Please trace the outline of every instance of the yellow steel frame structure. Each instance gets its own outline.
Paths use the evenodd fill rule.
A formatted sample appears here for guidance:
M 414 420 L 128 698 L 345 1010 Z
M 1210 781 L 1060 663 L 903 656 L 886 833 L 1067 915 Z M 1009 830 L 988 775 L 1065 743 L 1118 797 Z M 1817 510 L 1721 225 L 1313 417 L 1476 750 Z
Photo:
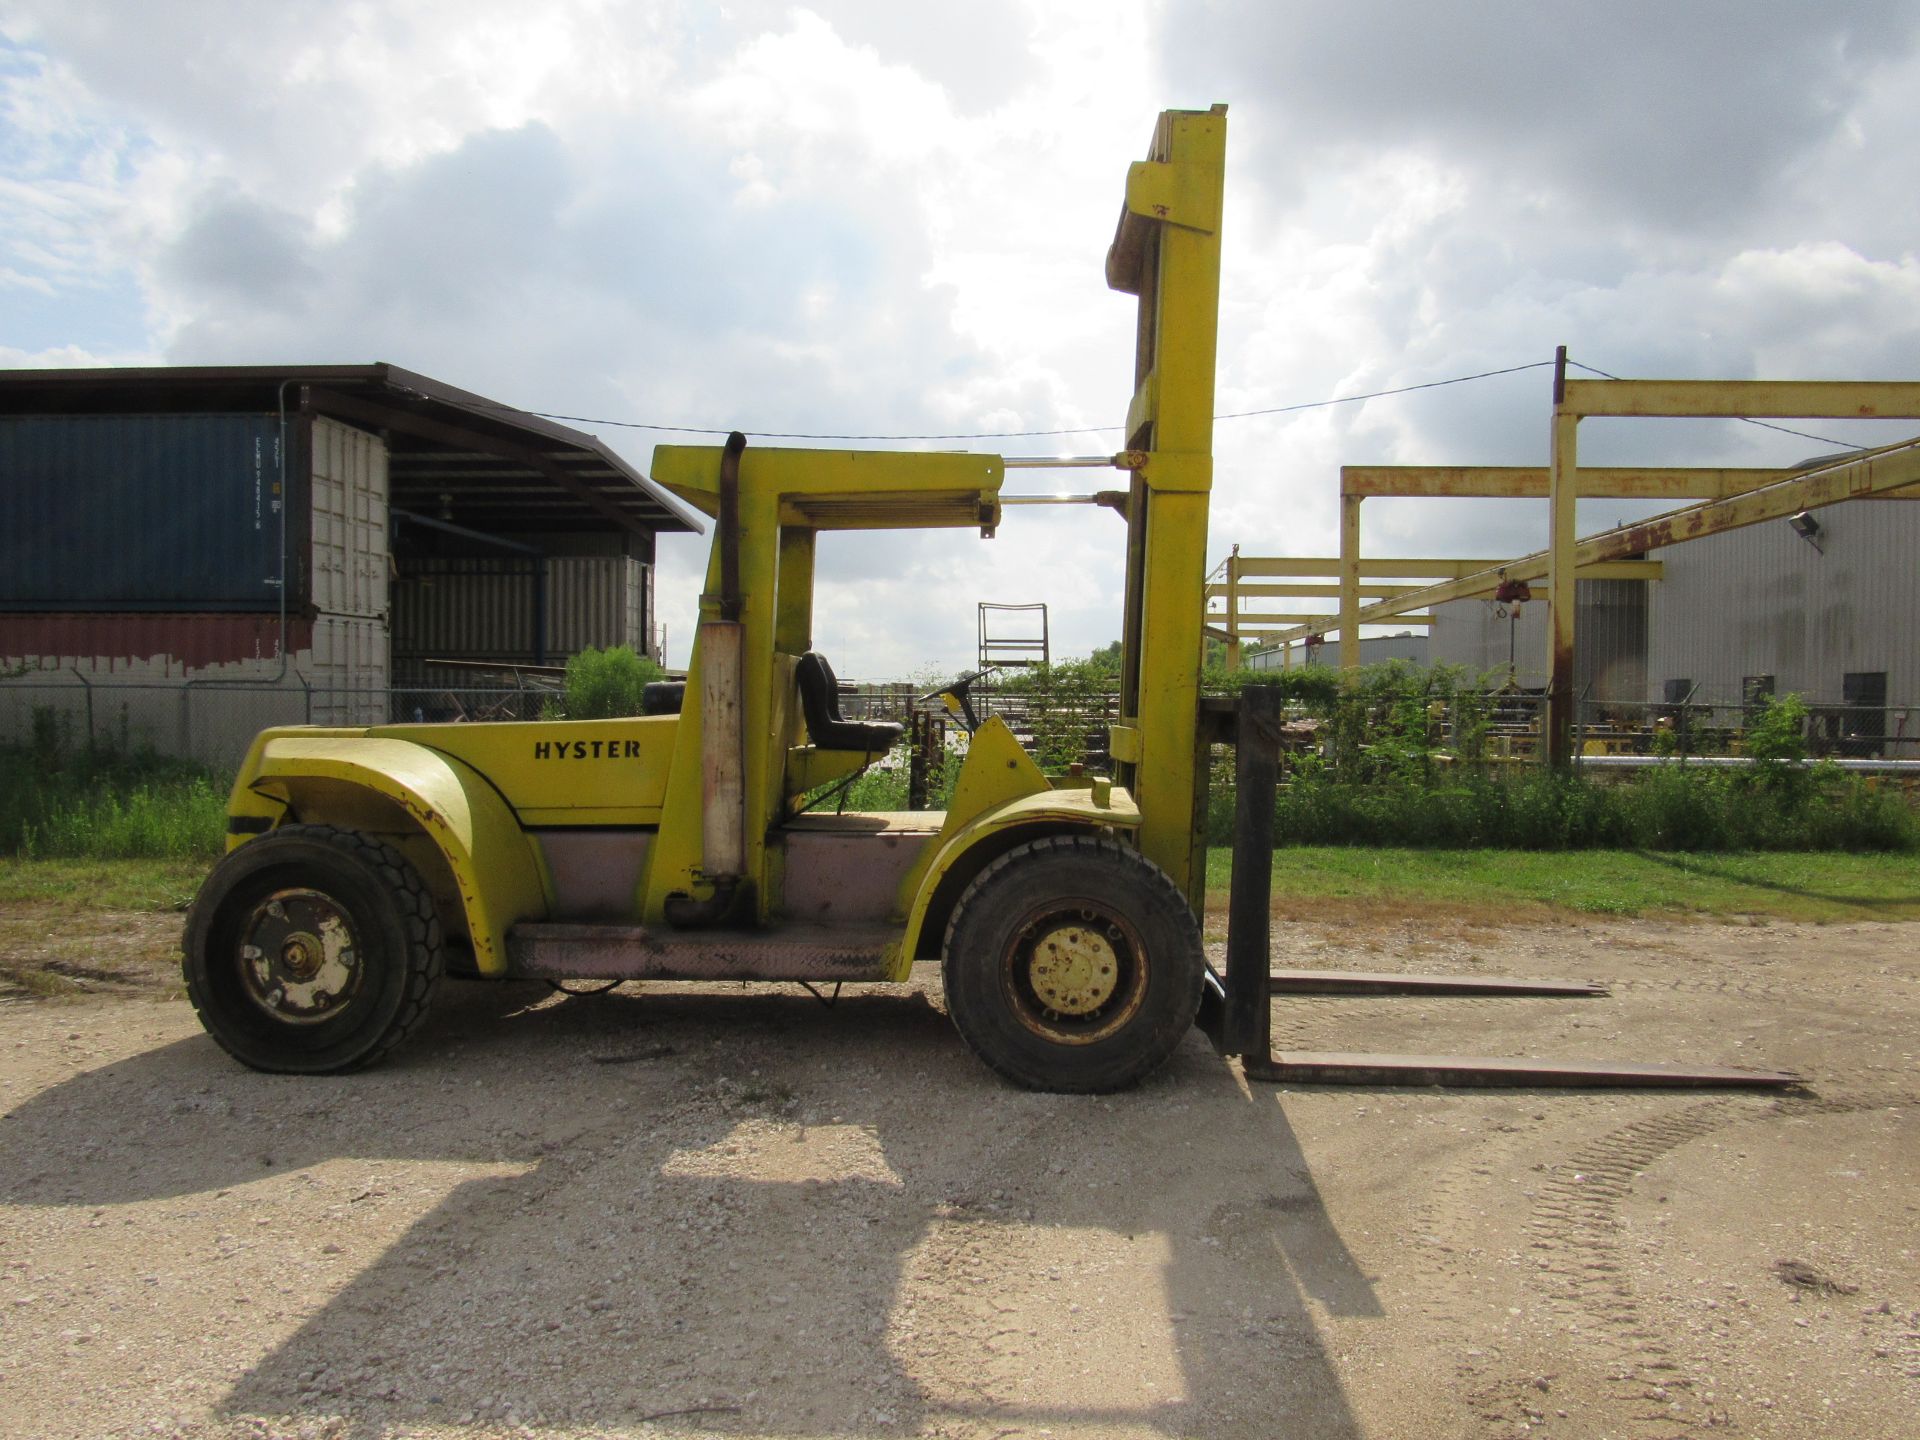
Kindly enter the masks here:
M 1571 764 L 1574 709 L 1575 580 L 1581 552 L 1596 553 L 1593 542 L 1579 543 L 1575 519 L 1577 499 L 1587 492 L 1578 460 L 1578 425 L 1587 417 L 1706 417 L 1772 419 L 1920 418 L 1920 382 L 1585 380 L 1566 379 L 1564 346 L 1556 368 L 1548 482 L 1550 544 L 1547 559 L 1549 613 L 1547 755 L 1553 765 Z M 1600 551 L 1619 555 L 1620 536 L 1667 535 L 1637 547 L 1641 550 L 1780 517 L 1845 499 L 1888 494 L 1920 481 L 1920 450 L 1910 444 L 1801 473 L 1780 475 L 1755 488 L 1599 536 Z
M 1435 583 L 1479 576 L 1473 595 L 1490 594 L 1504 577 L 1499 560 L 1458 558 L 1365 559 L 1355 550 L 1337 557 L 1257 557 L 1240 555 L 1237 545 L 1223 564 L 1224 580 L 1207 584 L 1209 635 L 1226 643 L 1229 665 L 1237 665 L 1248 641 L 1275 641 L 1290 655 L 1292 643 L 1341 633 L 1341 665 L 1358 665 L 1358 625 L 1391 623 L 1399 628 L 1431 628 L 1432 617 L 1383 604 L 1370 607 L 1359 620 L 1363 600 L 1390 601 L 1423 593 Z M 1340 610 L 1281 614 L 1250 612 L 1242 607 L 1254 599 L 1339 599 Z M 1587 567 L 1581 577 L 1596 579 L 1658 579 L 1660 563 L 1628 560 Z M 1249 576 L 1286 577 L 1278 583 L 1248 583 Z M 1210 608 L 1216 600 L 1225 604 L 1217 613 Z M 1334 577 L 1337 583 L 1325 584 L 1322 577 Z
M 1556 377 L 1549 464 L 1545 467 L 1439 466 L 1350 466 L 1341 468 L 1340 556 L 1332 562 L 1271 561 L 1229 556 L 1227 584 L 1209 587 L 1209 597 L 1227 596 L 1228 632 L 1243 640 L 1249 634 L 1237 622 L 1240 595 L 1254 593 L 1238 581 L 1248 574 L 1335 574 L 1338 613 L 1263 636 L 1286 645 L 1338 630 L 1342 668 L 1357 666 L 1361 626 L 1410 623 L 1409 612 L 1491 593 L 1502 581 L 1546 579 L 1549 609 L 1547 757 L 1559 765 L 1571 760 L 1576 579 L 1659 579 L 1661 564 L 1636 558 L 1652 545 L 1673 543 L 1850 498 L 1920 499 L 1920 474 L 1905 474 L 1906 444 L 1889 447 L 1869 470 L 1847 469 L 1863 460 L 1798 470 L 1696 467 L 1583 467 L 1578 464 L 1577 424 L 1586 417 L 1920 418 L 1920 385 L 1912 382 L 1567 380 L 1562 350 Z M 1378 497 L 1544 498 L 1549 501 L 1549 545 L 1540 552 L 1503 562 L 1462 562 L 1450 573 L 1433 561 L 1387 562 L 1363 558 L 1360 540 L 1361 504 Z M 1588 498 L 1697 500 L 1702 503 L 1580 542 L 1575 524 L 1576 502 Z M 1366 583 L 1409 574 L 1394 564 L 1432 567 L 1413 572 L 1433 582 L 1388 594 Z M 1321 588 L 1291 587 L 1266 594 L 1319 595 Z M 1633 544 L 1619 537 L 1653 534 L 1673 537 Z M 1830 478 L 1838 469 L 1855 478 L 1836 484 Z

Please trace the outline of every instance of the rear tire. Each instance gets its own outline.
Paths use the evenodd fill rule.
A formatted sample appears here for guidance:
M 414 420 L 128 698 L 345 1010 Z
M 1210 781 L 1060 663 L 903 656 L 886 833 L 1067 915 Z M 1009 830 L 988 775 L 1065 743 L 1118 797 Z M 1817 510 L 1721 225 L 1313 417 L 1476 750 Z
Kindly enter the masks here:
M 421 1023 L 446 965 L 441 930 L 430 896 L 418 873 L 394 847 L 368 835 L 322 825 L 289 825 L 247 843 L 218 862 L 190 909 L 183 944 L 187 993 L 208 1032 L 228 1053 L 252 1068 L 277 1073 L 329 1073 L 361 1069 L 383 1058 Z
M 1192 1026 L 1199 1006 L 1204 966 L 1199 929 L 1185 899 L 1166 874 L 1137 851 L 1104 836 L 1051 836 L 1017 847 L 988 866 L 963 893 L 945 935 L 943 975 L 948 1010 L 967 1045 L 995 1071 L 1025 1088 L 1070 1093 L 1101 1093 L 1130 1087 L 1162 1064 Z

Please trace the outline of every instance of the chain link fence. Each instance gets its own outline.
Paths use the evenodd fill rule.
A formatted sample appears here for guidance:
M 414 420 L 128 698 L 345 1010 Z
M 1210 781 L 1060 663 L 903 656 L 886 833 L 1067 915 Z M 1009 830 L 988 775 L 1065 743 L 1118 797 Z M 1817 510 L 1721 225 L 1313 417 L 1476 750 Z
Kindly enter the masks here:
M 67 671 L 0 680 L 0 745 L 55 747 L 89 746 L 181 757 L 220 771 L 237 767 L 254 735 L 267 727 L 293 725 L 358 726 L 391 724 L 532 720 L 557 713 L 558 691 L 546 686 L 421 686 L 347 690 L 314 686 L 294 674 L 277 684 L 205 681 L 123 682 Z M 1651 755 L 1738 756 L 1755 707 L 1749 702 L 1695 699 L 1684 703 L 1587 701 L 1578 706 L 1576 752 L 1588 757 Z M 1053 765 L 1077 759 L 1104 769 L 1108 729 L 1121 718 L 1118 695 L 1098 692 L 1062 697 L 1006 688 L 975 691 L 977 713 L 1003 717 L 1023 742 Z M 1493 760 L 1531 760 L 1539 756 L 1545 698 L 1532 692 L 1505 692 L 1436 707 L 1427 739 L 1433 747 Z M 1920 760 L 1920 707 L 1809 705 L 1805 733 L 1810 755 L 1856 760 Z M 908 686 L 860 686 L 841 696 L 847 718 L 909 721 L 918 698 Z
M 364 726 L 394 723 L 538 719 L 557 701 L 556 691 L 538 688 L 419 687 L 346 690 L 313 686 L 294 675 L 278 685 L 202 681 L 118 682 L 66 671 L 62 680 L 37 671 L 31 678 L 0 681 L 0 745 L 51 747 L 103 747 L 126 752 L 147 751 L 187 759 L 219 771 L 236 770 L 254 736 L 266 727 L 295 725 Z

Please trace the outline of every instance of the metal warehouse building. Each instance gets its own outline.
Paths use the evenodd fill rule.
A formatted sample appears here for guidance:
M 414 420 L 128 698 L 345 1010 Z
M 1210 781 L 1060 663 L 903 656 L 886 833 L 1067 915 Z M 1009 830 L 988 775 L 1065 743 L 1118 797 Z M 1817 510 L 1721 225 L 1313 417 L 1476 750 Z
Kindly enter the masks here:
M 1853 740 L 1853 752 L 1911 756 L 1920 718 L 1908 712 L 1920 698 L 1920 506 L 1907 501 L 1860 500 L 1651 551 L 1646 558 L 1663 563 L 1659 580 L 1579 582 L 1575 653 L 1576 689 L 1589 704 L 1654 707 L 1684 704 L 1737 710 L 1761 695 L 1800 694 L 1835 739 Z M 1516 618 L 1485 601 L 1458 601 L 1435 608 L 1432 632 L 1433 659 L 1482 671 L 1506 671 L 1510 644 L 1520 685 L 1544 686 L 1545 603 L 1525 603 Z
M 253 731 L 270 722 L 374 723 L 415 717 L 462 665 L 551 665 L 590 645 L 652 650 L 654 537 L 702 528 L 698 516 L 588 435 L 387 364 L 301 368 L 250 367 L 0 371 L 0 739 L 16 739 L 49 710 L 91 734 L 230 764 Z

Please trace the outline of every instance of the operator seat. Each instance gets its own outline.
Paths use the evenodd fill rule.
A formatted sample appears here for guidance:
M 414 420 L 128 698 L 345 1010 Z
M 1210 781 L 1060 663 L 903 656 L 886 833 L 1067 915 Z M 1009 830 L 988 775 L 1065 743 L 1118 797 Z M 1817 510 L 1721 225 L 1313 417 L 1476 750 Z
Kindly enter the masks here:
M 898 741 L 905 728 L 898 722 L 863 722 L 846 720 L 840 713 L 837 678 L 827 660 L 817 652 L 808 652 L 797 658 L 796 677 L 808 737 L 817 748 L 829 750 L 860 751 L 870 755 L 884 753 Z

